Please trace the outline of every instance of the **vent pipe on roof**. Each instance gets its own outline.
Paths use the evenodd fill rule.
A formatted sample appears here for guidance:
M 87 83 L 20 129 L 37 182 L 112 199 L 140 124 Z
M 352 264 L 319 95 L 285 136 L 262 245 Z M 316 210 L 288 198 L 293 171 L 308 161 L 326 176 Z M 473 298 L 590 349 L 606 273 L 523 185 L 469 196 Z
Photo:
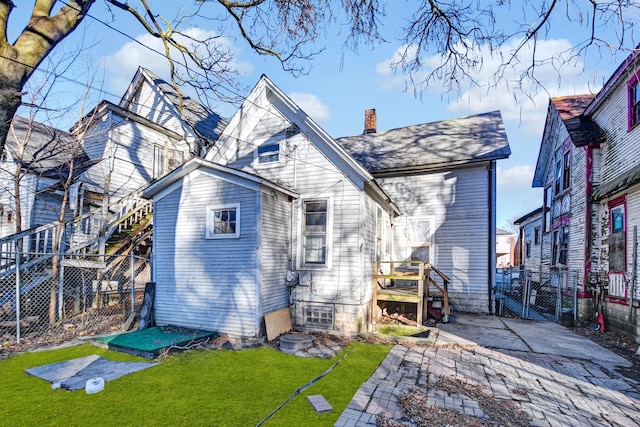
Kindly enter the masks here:
M 367 109 L 365 111 L 364 130 L 363 134 L 367 134 L 376 133 L 377 129 L 377 124 L 376 109 Z

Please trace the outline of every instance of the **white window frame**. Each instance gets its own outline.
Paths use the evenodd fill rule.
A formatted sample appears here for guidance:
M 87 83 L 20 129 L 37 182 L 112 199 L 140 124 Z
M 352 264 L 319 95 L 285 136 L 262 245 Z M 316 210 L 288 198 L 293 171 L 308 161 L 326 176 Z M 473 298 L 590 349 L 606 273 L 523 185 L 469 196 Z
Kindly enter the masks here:
M 329 195 L 320 195 L 318 196 L 304 196 L 299 199 L 298 216 L 297 254 L 297 260 L 296 265 L 298 269 L 306 270 L 323 269 L 331 269 L 332 263 L 333 241 L 333 197 Z M 325 263 L 304 263 L 304 247 L 303 243 L 304 239 L 305 215 L 305 202 L 313 202 L 315 201 L 327 201 L 327 209 L 326 228 L 325 232 L 326 240 L 325 249 L 326 247 Z
M 407 256 L 408 262 L 413 260 L 413 252 L 414 248 L 428 248 L 428 263 L 434 263 L 433 243 L 434 235 L 434 218 L 426 216 L 413 216 L 411 217 L 407 217 L 406 228 L 407 226 L 408 244 L 408 252 Z M 430 232 L 428 241 L 417 240 L 413 232 L 413 222 L 429 222 Z M 418 268 L 418 265 L 413 265 L 409 262 L 410 267 Z
M 283 149 L 283 141 L 274 141 L 276 142 L 268 141 L 264 141 L 255 148 L 254 153 L 254 163 L 255 167 L 260 168 L 266 168 L 271 167 L 278 166 L 282 165 L 284 161 Z M 278 146 L 278 161 L 260 162 L 260 156 L 259 152 L 260 148 L 271 146 L 275 146 Z
M 240 238 L 241 217 L 240 204 L 236 203 L 237 204 L 230 204 L 211 206 L 206 206 L 206 232 L 205 239 L 235 239 Z M 235 209 L 236 216 L 235 223 L 235 233 L 226 233 L 218 234 L 214 233 L 214 217 L 216 211 L 232 210 Z
M 172 148 L 167 145 L 159 145 L 154 145 L 153 164 L 153 174 L 154 178 L 164 176 L 184 163 L 186 158 L 185 151 L 176 148 Z

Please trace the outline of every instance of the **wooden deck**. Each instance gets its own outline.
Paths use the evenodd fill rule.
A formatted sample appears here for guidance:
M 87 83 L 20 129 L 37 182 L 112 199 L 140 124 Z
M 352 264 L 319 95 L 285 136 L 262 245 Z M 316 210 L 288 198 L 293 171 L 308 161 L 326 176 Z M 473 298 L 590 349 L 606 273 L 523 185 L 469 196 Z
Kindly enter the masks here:
M 434 266 L 424 262 L 390 261 L 378 261 L 374 263 L 373 287 L 374 311 L 379 301 L 385 301 L 401 303 L 411 303 L 417 305 L 416 310 L 417 324 L 422 325 L 424 320 L 430 315 L 446 323 L 449 319 L 448 284 L 450 279 Z M 442 307 L 436 307 L 435 300 L 441 297 Z M 375 310 L 371 315 L 375 322 Z M 441 283 L 436 280 L 437 275 Z

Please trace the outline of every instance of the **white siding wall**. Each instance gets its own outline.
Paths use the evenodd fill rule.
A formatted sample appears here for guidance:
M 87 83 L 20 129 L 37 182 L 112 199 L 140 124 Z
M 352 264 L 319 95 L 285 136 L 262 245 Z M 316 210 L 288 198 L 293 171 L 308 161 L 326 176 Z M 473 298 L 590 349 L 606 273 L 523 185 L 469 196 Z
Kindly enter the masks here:
M 109 190 L 112 198 L 112 202 L 140 188 L 150 182 L 154 177 L 154 147 L 158 145 L 163 147 L 166 142 L 169 148 L 183 151 L 187 159 L 189 147 L 182 141 L 174 141 L 164 134 L 141 124 L 121 118 L 110 113 L 112 126 L 108 132 L 103 132 L 95 135 L 95 141 L 90 144 L 96 147 L 105 145 L 101 154 L 103 160 L 85 172 L 81 180 L 88 183 L 88 189 L 102 193 L 105 177 L 110 176 Z M 98 143 L 98 137 L 102 137 L 102 141 Z
M 346 331 L 350 328 L 358 326 L 358 320 L 352 320 L 354 310 L 346 309 L 342 319 L 338 305 L 362 307 L 368 303 L 364 295 L 370 295 L 371 277 L 370 270 L 363 270 L 363 233 L 367 222 L 376 220 L 366 217 L 374 213 L 365 209 L 363 193 L 346 177 L 301 133 L 287 136 L 284 130 L 292 124 L 272 105 L 265 104 L 246 113 L 246 118 L 223 144 L 218 154 L 212 157 L 215 161 L 253 173 L 297 191 L 304 198 L 330 196 L 333 206 L 331 253 L 331 267 L 310 269 L 313 284 L 308 287 L 298 286 L 294 292 L 296 303 L 294 322 L 301 326 L 305 323 L 305 308 L 308 303 L 326 304 L 335 308 L 335 329 Z M 280 142 L 281 148 L 282 163 L 276 166 L 257 166 L 254 161 L 254 153 L 257 146 L 267 140 L 271 143 Z M 301 199 L 294 202 L 294 265 L 296 265 L 299 249 L 297 236 L 300 231 Z M 359 326 L 365 323 L 360 319 Z M 355 312 L 361 312 L 359 307 Z
M 636 276 L 635 278 L 636 288 L 640 286 L 638 271 L 640 269 L 640 265 L 638 265 L 638 259 L 633 260 L 633 249 L 634 227 L 636 227 L 635 233 L 638 234 L 640 229 L 640 187 L 637 186 L 631 189 L 627 194 L 627 252 L 627 271 L 629 274 L 629 278 L 631 278 L 631 273 L 634 269 L 634 261 L 636 265 Z M 635 292 L 635 297 L 639 299 L 640 292 L 637 288 Z M 639 257 L 637 253 L 635 257 Z
M 539 217 L 529 219 L 523 226 L 524 242 L 530 242 L 530 257 L 526 256 L 525 248 L 523 244 L 524 257 L 523 257 L 525 268 L 537 274 L 539 273 L 541 264 L 541 254 L 542 246 L 541 242 L 542 232 L 542 216 L 537 216 Z M 540 232 L 540 239 L 536 245 L 535 240 L 535 228 L 539 226 Z
M 640 151 L 637 143 L 640 138 L 640 126 L 636 126 L 633 130 L 627 131 L 628 103 L 626 82 L 622 82 L 611 95 L 593 115 L 594 121 L 607 133 L 607 141 L 601 145 L 601 184 L 606 184 L 640 163 Z
M 434 249 L 432 263 L 450 277 L 449 296 L 459 310 L 474 312 L 489 312 L 489 271 L 495 261 L 490 254 L 490 220 L 489 197 L 490 185 L 489 172 L 484 164 L 480 166 L 422 175 L 379 179 L 383 188 L 408 217 L 431 217 L 434 221 Z M 401 217 L 395 220 L 393 255 L 394 259 L 408 259 L 410 254 L 406 238 L 405 219 Z
M 183 186 L 156 202 L 154 212 L 154 279 L 157 284 L 155 305 L 158 324 L 172 324 L 221 332 L 236 336 L 255 336 L 259 334 L 259 318 L 257 313 L 256 286 L 258 279 L 256 271 L 257 260 L 256 253 L 257 240 L 256 235 L 257 189 L 250 189 L 194 172 L 191 181 L 183 180 Z M 206 206 L 210 204 L 240 203 L 240 239 L 205 239 L 206 217 Z
M 549 148 L 546 154 L 546 169 L 544 172 L 543 188 L 550 186 L 552 187 L 550 191 L 553 191 L 553 185 L 555 177 L 555 154 L 558 149 L 564 146 L 569 137 L 567 130 L 556 108 L 553 106 L 548 110 L 547 125 L 543 137 L 542 144 L 549 144 Z M 551 262 L 552 229 L 548 233 L 543 233 L 542 248 L 542 261 L 543 271 L 548 273 Z M 550 216 L 553 223 L 553 212 Z
M 586 222 L 587 206 L 586 195 L 587 173 L 587 151 L 586 147 L 578 147 L 572 146 L 572 153 L 571 176 L 571 187 L 570 192 L 571 196 L 569 236 L 568 269 L 581 272 L 578 276 L 578 285 L 582 286 L 583 283 L 585 256 L 587 226 Z
M 144 81 L 139 89 L 135 94 L 128 108 L 131 111 L 145 118 L 181 135 L 190 135 L 190 131 L 183 123 L 175 107 L 166 101 L 162 94 L 156 88 L 151 86 L 145 81 Z
M 287 201 L 282 197 L 273 192 L 261 192 L 261 215 L 260 220 L 261 224 L 260 261 L 262 312 L 267 313 L 286 307 L 289 303 L 289 290 L 286 285 L 286 271 L 290 266 L 290 258 L 292 249 L 290 243 L 291 232 L 292 203 Z

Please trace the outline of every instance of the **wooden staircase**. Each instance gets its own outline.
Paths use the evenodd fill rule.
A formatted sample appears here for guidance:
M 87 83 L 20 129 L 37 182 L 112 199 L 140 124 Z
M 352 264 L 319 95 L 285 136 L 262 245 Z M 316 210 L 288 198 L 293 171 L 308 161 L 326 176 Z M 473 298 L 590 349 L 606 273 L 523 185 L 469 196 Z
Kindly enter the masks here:
M 449 321 L 450 312 L 448 296 L 448 287 L 450 280 L 444 273 L 434 266 L 428 263 L 420 261 L 374 261 L 372 319 L 376 320 L 375 311 L 379 301 L 416 304 L 416 324 L 421 325 L 429 316 L 445 323 Z

